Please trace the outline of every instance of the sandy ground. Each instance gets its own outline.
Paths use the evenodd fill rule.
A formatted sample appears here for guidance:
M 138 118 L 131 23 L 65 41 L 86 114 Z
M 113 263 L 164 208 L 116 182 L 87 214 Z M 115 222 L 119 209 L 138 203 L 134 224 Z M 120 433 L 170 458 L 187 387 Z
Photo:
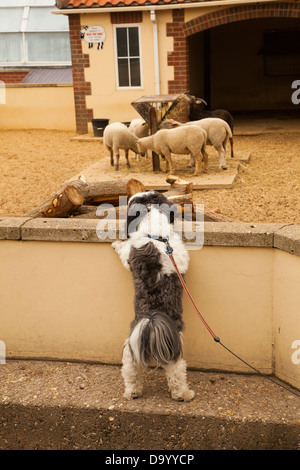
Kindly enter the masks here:
M 194 192 L 194 202 L 204 204 L 206 210 L 216 210 L 236 220 L 248 222 L 273 222 L 300 223 L 300 204 L 299 200 L 300 182 L 300 134 L 291 131 L 247 136 L 236 135 L 235 140 L 235 151 L 245 153 L 251 152 L 251 162 L 241 167 L 237 181 L 231 189 L 213 189 Z M 69 132 L 34 130 L 21 130 L 19 131 L 1 131 L 0 136 L 1 143 L 0 150 L 0 216 L 20 216 L 45 200 L 58 190 L 64 182 L 109 154 L 99 142 L 83 142 L 71 140 L 76 134 Z

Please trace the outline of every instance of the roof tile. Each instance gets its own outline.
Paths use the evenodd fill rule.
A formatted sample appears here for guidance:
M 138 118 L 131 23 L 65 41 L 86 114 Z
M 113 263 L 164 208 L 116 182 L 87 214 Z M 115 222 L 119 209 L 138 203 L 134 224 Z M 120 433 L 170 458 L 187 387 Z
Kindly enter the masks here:
M 99 7 L 99 8 L 107 6 L 129 6 L 135 4 L 141 5 L 148 4 L 159 4 L 182 3 L 187 1 L 185 0 L 56 0 L 56 4 L 57 8 L 61 9 L 82 8 L 90 8 L 94 7 L 95 8 Z M 200 1 L 198 0 L 188 0 L 191 2 Z

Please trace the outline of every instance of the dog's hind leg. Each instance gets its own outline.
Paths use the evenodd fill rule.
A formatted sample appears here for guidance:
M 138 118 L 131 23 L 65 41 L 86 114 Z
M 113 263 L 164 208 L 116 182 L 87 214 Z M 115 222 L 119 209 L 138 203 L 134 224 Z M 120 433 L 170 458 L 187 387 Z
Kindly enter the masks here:
M 183 401 L 189 401 L 193 399 L 195 395 L 194 391 L 189 389 L 187 381 L 186 372 L 186 362 L 181 358 L 175 362 L 171 362 L 168 364 L 163 366 L 165 370 L 171 396 L 174 400 Z
M 124 380 L 125 390 L 124 397 L 128 399 L 128 400 L 132 399 L 137 398 L 142 395 L 143 387 L 141 377 L 142 367 L 137 364 L 137 363 L 133 361 L 133 358 L 129 347 L 128 340 L 124 344 L 122 363 L 123 364 L 122 369 L 122 376 Z

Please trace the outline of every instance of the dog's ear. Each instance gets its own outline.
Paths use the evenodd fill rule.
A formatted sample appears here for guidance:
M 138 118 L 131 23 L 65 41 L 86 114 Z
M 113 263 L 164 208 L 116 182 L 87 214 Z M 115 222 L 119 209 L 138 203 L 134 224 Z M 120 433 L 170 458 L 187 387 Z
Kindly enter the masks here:
M 127 215 L 127 237 L 129 237 L 131 233 L 136 232 L 137 228 L 141 221 L 145 216 L 148 212 L 147 207 L 143 204 L 141 204 L 137 202 L 133 202 L 133 203 L 129 205 Z

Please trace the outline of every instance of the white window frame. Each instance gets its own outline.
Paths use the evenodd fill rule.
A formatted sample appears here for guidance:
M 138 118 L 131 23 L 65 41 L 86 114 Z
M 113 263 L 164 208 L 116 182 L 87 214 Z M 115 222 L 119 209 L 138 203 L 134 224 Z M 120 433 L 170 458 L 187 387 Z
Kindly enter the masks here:
M 142 52 L 141 29 L 141 25 L 138 23 L 124 23 L 112 25 L 114 26 L 114 45 L 115 67 L 115 71 L 116 89 L 119 90 L 125 90 L 123 91 L 129 90 L 142 89 L 144 88 L 143 79 L 143 75 Z M 138 28 L 139 42 L 139 49 L 140 71 L 140 82 L 141 82 L 140 86 L 120 86 L 119 83 L 118 57 L 117 46 L 117 28 Z
M 0 34 L 7 34 L 11 33 L 16 34 L 20 34 L 22 38 L 22 60 L 19 62 L 0 62 L 0 67 L 10 68 L 11 67 L 30 67 L 53 66 L 71 66 L 73 61 L 33 61 L 28 61 L 28 54 L 27 45 L 25 37 L 25 33 L 64 33 L 69 34 L 69 31 L 63 30 L 49 30 L 45 31 L 27 30 L 26 28 L 29 15 L 29 8 L 48 8 L 49 10 L 49 5 L 33 5 L 27 6 L 23 6 L 3 6 L 3 8 L 8 9 L 18 9 L 23 8 L 23 14 L 20 31 L 9 31 L 9 29 L 6 31 L 0 32 Z M 0 6 L 0 14 L 2 9 Z

